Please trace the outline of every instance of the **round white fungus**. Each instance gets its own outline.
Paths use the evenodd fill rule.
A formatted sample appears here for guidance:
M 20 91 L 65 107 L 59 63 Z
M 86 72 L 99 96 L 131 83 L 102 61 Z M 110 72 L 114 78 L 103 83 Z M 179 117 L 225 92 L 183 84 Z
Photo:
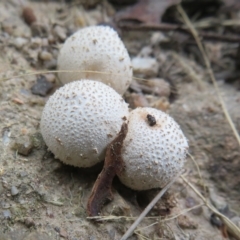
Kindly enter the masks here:
M 108 86 L 100 82 L 89 80 L 82 80 L 80 81 L 75 81 L 65 85 L 56 91 L 49 99 L 43 111 L 40 126 L 42 135 L 49 149 L 54 153 L 55 157 L 67 164 L 80 167 L 89 167 L 94 165 L 104 159 L 106 147 L 117 135 L 121 128 L 122 123 L 127 120 L 129 113 L 128 106 L 117 92 Z
M 92 26 L 81 29 L 68 38 L 61 49 L 58 59 L 58 70 L 62 70 L 73 71 L 71 72 L 60 72 L 58 75 L 60 80 L 63 84 L 80 79 L 91 79 L 100 81 L 114 88 L 119 94 L 123 94 L 129 86 L 132 79 L 132 70 L 131 61 L 127 51 L 123 43 L 115 30 L 107 26 Z M 95 71 L 95 73 L 90 71 Z
M 179 126 L 170 116 L 163 112 L 152 108 L 137 108 L 131 112 L 129 116 L 128 133 L 123 143 L 122 156 L 125 166 L 124 170 L 119 176 L 122 183 L 131 188 L 137 190 L 144 190 L 162 187 L 166 184 L 183 168 L 188 147 L 187 141 Z

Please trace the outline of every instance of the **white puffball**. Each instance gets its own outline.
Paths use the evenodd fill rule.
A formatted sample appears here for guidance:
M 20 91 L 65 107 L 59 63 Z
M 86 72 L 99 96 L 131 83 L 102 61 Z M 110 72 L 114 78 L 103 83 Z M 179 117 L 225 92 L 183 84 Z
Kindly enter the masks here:
M 69 83 L 57 90 L 49 99 L 43 111 L 40 126 L 42 135 L 49 149 L 54 153 L 55 157 L 67 164 L 80 167 L 90 167 L 103 160 L 105 156 L 105 151 L 107 146 L 117 135 L 121 128 L 122 124 L 128 117 L 129 113 L 128 106 L 117 92 L 108 86 L 100 82 L 89 80 L 82 80 Z
M 81 29 L 68 38 L 61 49 L 58 59 L 58 70 L 72 70 L 72 72 L 59 72 L 58 77 L 63 84 L 80 79 L 91 79 L 103 82 L 115 89 L 118 93 L 122 95 L 130 85 L 132 78 L 132 70 L 131 61 L 127 51 L 123 43 L 115 30 L 107 26 L 93 26 L 87 27 Z M 88 72 L 83 72 L 86 71 L 95 71 L 98 73 Z
M 170 116 L 163 112 L 152 108 L 137 108 L 130 113 L 129 118 L 128 133 L 123 143 L 122 156 L 125 166 L 124 171 L 119 176 L 122 183 L 131 188 L 137 190 L 144 190 L 162 187 L 170 181 L 183 168 L 188 147 L 187 139 L 185 137 L 179 126 Z

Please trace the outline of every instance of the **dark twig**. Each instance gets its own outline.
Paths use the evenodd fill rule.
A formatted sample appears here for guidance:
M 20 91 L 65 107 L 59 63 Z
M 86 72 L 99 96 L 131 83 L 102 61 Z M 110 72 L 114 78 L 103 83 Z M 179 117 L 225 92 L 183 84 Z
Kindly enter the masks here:
M 121 156 L 122 145 L 127 133 L 128 127 L 129 126 L 124 122 L 118 135 L 108 146 L 106 151 L 106 155 L 103 170 L 99 175 L 94 185 L 90 196 L 88 202 L 87 207 L 87 211 L 89 216 L 95 216 L 99 215 L 100 210 L 103 204 L 108 200 L 113 200 L 113 195 L 111 190 L 112 182 L 113 178 L 122 171 L 124 167 L 124 163 Z
M 119 22 L 118 25 L 121 29 L 123 29 L 135 31 L 177 31 L 185 33 L 191 36 L 191 31 L 186 27 L 181 25 L 175 24 L 162 23 L 156 24 L 133 24 L 123 23 Z M 205 40 L 212 40 L 226 42 L 239 43 L 240 41 L 240 36 L 238 35 L 226 35 L 210 32 L 203 31 L 199 31 L 199 36 L 203 38 Z

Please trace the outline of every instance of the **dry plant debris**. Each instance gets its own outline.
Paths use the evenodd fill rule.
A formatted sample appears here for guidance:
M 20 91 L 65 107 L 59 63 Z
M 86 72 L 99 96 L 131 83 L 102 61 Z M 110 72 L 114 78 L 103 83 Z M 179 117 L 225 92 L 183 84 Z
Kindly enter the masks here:
M 55 69 L 60 46 L 67 37 L 81 27 L 110 21 L 110 17 L 118 10 L 106 2 L 91 10 L 82 9 L 79 1 L 68 4 L 53 2 L 26 1 L 28 6 L 32 8 L 37 20 L 30 26 L 23 21 L 21 1 L 3 0 L 0 4 L 0 45 L 1 49 L 0 58 L 0 127 L 1 131 L 0 158 L 0 222 L 0 239 L 31 239 L 35 238 L 50 239 L 67 238 L 71 240 L 82 238 L 101 239 L 120 239 L 130 225 L 141 213 L 136 203 L 124 198 L 128 214 L 102 209 L 103 216 L 95 217 L 104 224 L 94 225 L 86 220 L 85 206 L 96 176 L 80 170 L 81 174 L 76 173 L 76 169 L 64 166 L 45 150 L 45 146 L 38 132 L 41 112 L 49 95 L 43 97 L 31 94 L 30 89 L 37 80 L 36 74 L 43 74 L 49 82 L 56 84 Z M 150 47 L 151 51 L 148 57 L 156 58 L 159 68 L 156 77 L 163 79 L 170 84 L 179 95 L 172 102 L 165 96 L 169 105 L 166 109 L 174 116 L 188 136 L 192 155 L 196 158 L 197 169 L 188 161 L 187 166 L 189 170 L 184 176 L 187 180 L 186 184 L 178 180 L 172 185 L 170 193 L 176 196 L 178 201 L 170 214 L 163 219 L 149 213 L 137 227 L 134 232 L 136 238 L 147 239 L 222 239 L 224 235 L 232 238 L 231 232 L 238 240 L 239 232 L 239 204 L 234 204 L 239 202 L 239 192 L 232 187 L 239 182 L 239 146 L 224 118 L 212 84 L 208 84 L 209 76 L 195 42 L 182 32 L 192 33 L 177 15 L 171 15 L 172 22 L 166 15 L 170 11 L 164 11 L 164 22 L 129 26 L 127 29 L 158 30 L 154 33 L 148 31 L 143 33 L 125 31 L 126 27 L 122 28 L 122 37 L 133 57 L 137 56 L 145 46 Z M 222 8 L 206 16 L 201 8 L 204 4 L 206 11 L 210 2 L 221 2 L 216 0 L 198 2 L 199 7 L 194 16 L 189 13 L 189 8 L 184 3 L 189 2 L 196 6 L 196 1 L 183 1 L 183 7 L 187 13 L 194 28 L 198 30 L 198 37 L 205 42 L 212 43 L 208 47 L 212 69 L 225 102 L 238 132 L 240 131 L 239 118 L 239 106 L 240 96 L 235 84 L 239 79 L 236 50 L 239 49 L 239 17 L 237 13 L 237 0 L 222 0 Z M 220 230 L 210 225 L 210 218 L 213 212 L 199 196 L 193 195 L 191 189 L 196 188 L 206 200 L 209 186 L 213 187 L 217 193 L 215 203 L 220 195 L 229 206 L 235 206 L 236 216 L 228 219 L 218 208 L 216 214 L 225 228 Z M 124 95 L 135 104 L 150 105 L 159 100 L 158 93 L 152 94 L 150 84 L 143 84 L 143 78 L 147 83 L 148 77 L 134 78 L 140 84 L 140 91 L 132 88 Z M 197 229 L 181 229 L 176 226 L 176 218 L 183 214 L 199 224 Z M 33 148 L 31 152 L 26 151 L 25 142 L 29 135 L 33 140 Z M 196 205 L 186 209 L 186 199 L 195 198 Z M 123 201 L 123 197 L 114 193 L 113 205 L 118 203 L 116 199 Z M 192 210 L 200 207 L 203 211 L 198 215 L 193 214 Z M 134 198 L 135 193 L 129 192 L 130 198 Z M 12 145 L 17 142 L 17 151 Z M 194 188 L 187 187 L 190 182 Z M 215 56 L 211 51 L 218 51 Z M 50 72 L 54 77 L 48 77 Z M 106 14 L 110 9 L 111 15 Z M 199 87 L 203 81 L 203 88 Z M 200 179 L 197 172 L 201 173 Z M 232 220 L 236 225 L 232 225 Z M 228 78 L 229 82 L 224 81 Z
M 124 163 L 121 156 L 122 146 L 124 140 L 127 134 L 128 129 L 128 125 L 124 122 L 117 137 L 108 145 L 105 158 L 103 170 L 102 170 L 95 183 L 88 201 L 87 207 L 88 215 L 91 216 L 95 216 L 99 215 L 101 208 L 106 201 L 113 199 L 113 195 L 111 190 L 113 178 L 114 178 L 116 174 L 120 174 L 124 167 Z
M 156 0 L 140 0 L 137 4 L 122 11 L 123 12 L 118 12 L 116 16 L 115 15 L 115 19 L 117 22 L 124 21 L 136 21 L 142 23 L 151 24 L 155 24 L 160 22 L 163 15 L 168 8 L 181 2 L 181 0 L 160 0 L 162 1 Z

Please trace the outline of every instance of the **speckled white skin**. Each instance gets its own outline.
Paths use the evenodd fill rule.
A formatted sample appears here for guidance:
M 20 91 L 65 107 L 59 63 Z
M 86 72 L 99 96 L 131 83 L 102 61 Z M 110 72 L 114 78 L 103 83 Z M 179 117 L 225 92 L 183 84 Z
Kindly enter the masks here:
M 130 113 L 129 118 L 128 132 L 123 144 L 122 156 L 125 164 L 125 168 L 123 172 L 119 177 L 122 183 L 131 188 L 137 190 L 144 190 L 162 187 L 166 184 L 183 168 L 188 147 L 187 141 L 179 126 L 170 116 L 163 112 L 152 108 L 137 108 Z M 148 113 L 156 118 L 156 125 L 150 127 L 147 117 Z
M 61 49 L 58 59 L 58 70 L 74 70 L 70 73 L 66 73 L 60 72 L 58 75 L 60 80 L 63 84 L 80 79 L 91 79 L 100 81 L 114 88 L 119 94 L 123 94 L 129 86 L 132 79 L 132 72 L 131 61 L 127 51 L 123 43 L 115 30 L 107 26 L 92 26 L 81 29 L 68 38 Z M 77 72 L 73 71 L 94 71 L 101 72 L 103 73 Z
M 100 82 L 89 80 L 80 80 L 65 85 L 56 91 L 49 99 L 43 111 L 40 126 L 44 141 L 50 150 L 54 153 L 55 157 L 67 164 L 80 167 L 89 167 L 94 165 L 104 159 L 106 147 L 116 136 L 120 130 L 122 124 L 128 117 L 129 113 L 128 106 L 117 92 L 108 86 Z

